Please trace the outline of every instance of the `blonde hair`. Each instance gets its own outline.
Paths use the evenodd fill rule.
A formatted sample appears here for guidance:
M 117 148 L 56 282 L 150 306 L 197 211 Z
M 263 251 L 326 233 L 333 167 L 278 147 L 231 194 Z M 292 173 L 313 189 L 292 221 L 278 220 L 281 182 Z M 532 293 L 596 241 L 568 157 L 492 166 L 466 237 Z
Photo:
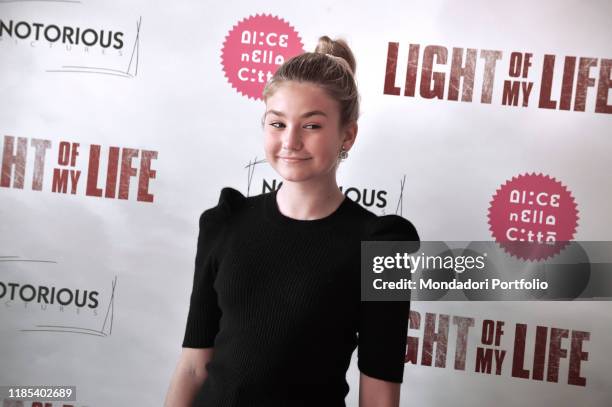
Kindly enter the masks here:
M 333 40 L 327 36 L 321 36 L 314 52 L 306 52 L 291 58 L 282 65 L 265 85 L 262 95 L 264 102 L 276 91 L 280 85 L 287 81 L 306 82 L 319 86 L 332 98 L 338 102 L 340 109 L 340 115 L 339 126 L 342 127 L 353 121 L 357 121 L 359 117 L 359 107 L 360 97 L 354 76 L 356 69 L 356 63 L 353 53 L 345 40 L 340 38 Z

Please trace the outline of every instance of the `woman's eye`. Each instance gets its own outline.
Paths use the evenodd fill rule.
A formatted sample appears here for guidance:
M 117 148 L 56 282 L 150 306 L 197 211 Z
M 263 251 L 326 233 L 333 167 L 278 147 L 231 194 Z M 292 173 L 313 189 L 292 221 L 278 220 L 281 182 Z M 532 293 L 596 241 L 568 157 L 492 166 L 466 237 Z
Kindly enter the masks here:
M 273 122 L 269 125 L 275 128 L 282 128 L 286 126 L 282 123 L 278 122 Z M 316 124 L 311 124 L 303 126 L 308 129 L 316 129 L 321 128 L 321 126 Z

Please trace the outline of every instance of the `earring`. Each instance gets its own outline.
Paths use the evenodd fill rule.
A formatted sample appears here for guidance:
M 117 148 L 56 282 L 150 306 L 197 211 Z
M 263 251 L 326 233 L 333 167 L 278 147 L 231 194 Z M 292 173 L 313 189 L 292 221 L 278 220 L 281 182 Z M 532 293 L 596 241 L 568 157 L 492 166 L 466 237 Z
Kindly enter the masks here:
M 341 148 L 341 150 L 339 156 L 339 157 L 341 160 L 345 160 L 348 156 L 348 154 L 347 149 L 346 151 L 343 145 Z

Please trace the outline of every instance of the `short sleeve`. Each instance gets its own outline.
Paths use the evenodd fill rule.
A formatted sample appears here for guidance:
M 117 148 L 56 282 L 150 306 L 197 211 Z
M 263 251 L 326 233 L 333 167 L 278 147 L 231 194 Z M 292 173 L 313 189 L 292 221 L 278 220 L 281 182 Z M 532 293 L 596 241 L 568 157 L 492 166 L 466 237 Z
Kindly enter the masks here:
M 218 205 L 203 212 L 200 216 L 193 282 L 188 315 L 182 347 L 197 348 L 213 347 L 216 336 L 219 330 L 219 325 L 222 312 L 218 304 L 217 293 L 214 288 L 214 284 L 217 272 L 218 260 L 215 254 L 215 248 L 220 240 L 222 231 L 229 219 L 245 198 L 239 191 L 226 187 L 221 192 Z
M 406 301 L 361 301 L 358 332 L 358 358 L 357 362 L 359 370 L 368 376 L 382 380 L 399 383 L 403 383 L 403 377 L 405 360 L 410 302 Z M 397 215 L 385 215 L 373 219 L 368 226 L 365 240 L 378 241 L 410 241 L 415 243 L 409 247 L 415 251 L 419 248 L 419 236 L 411 222 Z

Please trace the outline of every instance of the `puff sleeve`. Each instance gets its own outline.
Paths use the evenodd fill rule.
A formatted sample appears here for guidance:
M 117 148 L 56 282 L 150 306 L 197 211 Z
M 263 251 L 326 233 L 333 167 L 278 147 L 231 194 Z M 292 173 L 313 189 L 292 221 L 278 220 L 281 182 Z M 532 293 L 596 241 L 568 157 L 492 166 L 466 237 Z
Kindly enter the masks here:
M 240 192 L 232 188 L 227 187 L 222 189 L 217 206 L 205 210 L 200 216 L 193 282 L 189 309 L 182 347 L 197 348 L 213 347 L 216 336 L 219 330 L 219 324 L 222 312 L 218 304 L 217 293 L 214 288 L 214 283 L 217 273 L 218 261 L 215 250 L 221 239 L 221 234 L 231 215 L 245 198 Z
M 387 381 L 402 383 L 404 370 L 410 302 L 406 301 L 361 301 L 358 331 L 358 349 L 357 362 L 359 370 L 368 376 Z M 419 247 L 419 236 L 411 222 L 397 215 L 385 215 L 374 218 L 370 223 L 364 240 L 379 241 L 410 241 L 415 243 L 409 246 L 411 251 L 416 251 Z

